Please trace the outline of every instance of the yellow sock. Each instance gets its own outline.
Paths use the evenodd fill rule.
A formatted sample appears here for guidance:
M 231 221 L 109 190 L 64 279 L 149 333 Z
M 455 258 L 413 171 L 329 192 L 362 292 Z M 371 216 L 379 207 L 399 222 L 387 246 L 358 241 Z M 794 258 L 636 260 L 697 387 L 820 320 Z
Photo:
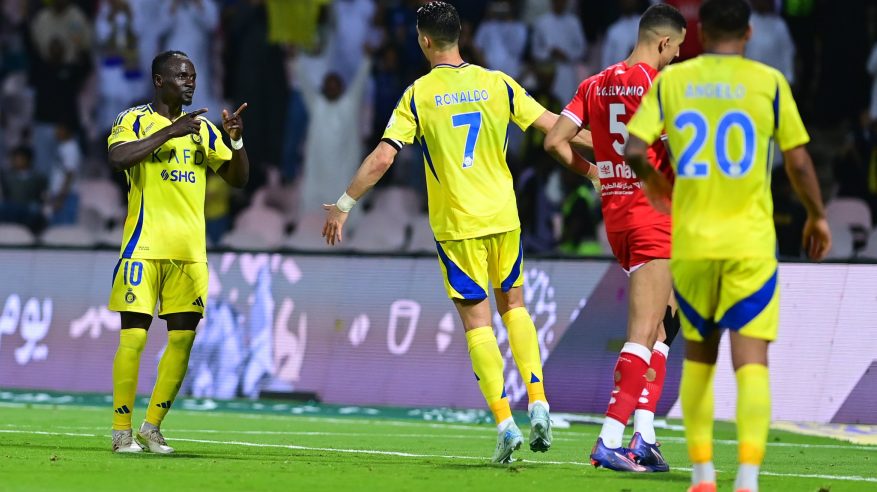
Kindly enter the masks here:
M 685 360 L 683 364 L 683 370 L 680 390 L 686 441 L 691 461 L 695 464 L 711 462 L 713 457 L 713 430 L 714 400 L 713 377 L 715 369 L 714 365 L 707 364 Z
M 160 427 L 161 423 L 171 406 L 178 392 L 187 371 L 189 357 L 195 336 L 195 330 L 168 330 L 168 343 L 164 353 L 159 363 L 157 378 L 146 414 L 146 421 L 151 424 Z
M 543 375 L 539 344 L 535 326 L 526 308 L 520 307 L 509 310 L 501 317 L 508 332 L 509 341 L 514 358 L 527 389 L 529 402 L 542 401 L 547 403 L 543 381 Z
M 495 336 L 490 326 L 484 326 L 466 332 L 466 337 L 473 369 L 482 393 L 493 414 L 497 424 L 511 417 L 511 411 L 504 387 L 503 362 Z
M 760 465 L 764 458 L 769 429 L 771 406 L 768 368 L 760 364 L 747 364 L 738 369 L 736 373 L 738 395 L 737 404 L 737 421 L 739 449 L 739 460 L 740 464 Z
M 120 330 L 120 339 L 116 354 L 113 361 L 113 404 L 114 412 L 112 424 L 113 430 L 126 430 L 131 429 L 132 415 L 134 408 L 138 378 L 140 357 L 147 341 L 147 330 L 140 328 L 129 328 Z

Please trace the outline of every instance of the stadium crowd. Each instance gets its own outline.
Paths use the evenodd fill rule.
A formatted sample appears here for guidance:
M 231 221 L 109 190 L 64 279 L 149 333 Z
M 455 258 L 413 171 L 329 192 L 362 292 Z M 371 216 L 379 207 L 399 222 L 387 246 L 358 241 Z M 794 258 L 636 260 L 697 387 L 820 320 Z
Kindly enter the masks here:
M 198 87 L 190 110 L 208 108 L 206 116 L 217 123 L 222 109 L 246 103 L 247 147 L 253 168 L 247 189 L 237 192 L 212 175 L 207 182 L 207 235 L 212 246 L 266 249 L 321 249 L 322 203 L 332 201 L 357 168 L 366 149 L 376 144 L 403 89 L 429 69 L 420 53 L 414 19 L 421 0 L 0 0 L 0 222 L 17 226 L 0 225 L 0 243 L 30 243 L 37 237 L 45 244 L 119 245 L 124 217 L 125 177 L 106 164 L 106 137 L 118 112 L 152 99 L 151 62 L 156 53 L 170 49 L 185 51 L 198 69 Z M 746 55 L 779 69 L 791 83 L 813 141 L 810 148 L 830 202 L 829 215 L 836 236 L 832 257 L 877 256 L 877 235 L 870 232 L 877 217 L 877 1 L 754 0 L 753 33 Z M 582 79 L 627 56 L 636 41 L 637 19 L 649 2 L 645 0 L 453 0 L 463 20 L 462 53 L 465 60 L 502 71 L 520 81 L 545 107 L 559 113 Z M 512 126 L 508 158 L 516 184 L 525 248 L 529 253 L 582 255 L 607 254 L 597 195 L 590 183 L 560 168 L 543 149 L 541 134 L 522 134 Z M 349 248 L 360 251 L 433 252 L 434 247 L 424 213 L 424 170 L 420 151 L 414 146 L 404 149 L 386 182 L 364 210 L 351 217 Z M 800 233 L 805 214 L 782 171 L 774 173 L 773 187 L 780 252 L 787 257 L 800 257 Z M 680 59 L 691 58 L 701 52 L 696 33 L 698 0 L 666 0 L 684 13 L 690 24 Z

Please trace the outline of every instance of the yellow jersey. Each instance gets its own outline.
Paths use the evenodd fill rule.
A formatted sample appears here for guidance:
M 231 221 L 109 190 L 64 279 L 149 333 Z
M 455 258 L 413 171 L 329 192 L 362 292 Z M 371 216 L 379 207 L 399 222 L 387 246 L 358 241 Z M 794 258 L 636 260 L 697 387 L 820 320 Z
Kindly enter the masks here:
M 776 244 L 770 183 L 774 139 L 782 152 L 806 144 L 809 138 L 786 80 L 778 70 L 740 56 L 707 54 L 666 68 L 656 79 L 628 127 L 629 133 L 649 143 L 659 138 L 665 129 L 676 176 L 672 200 L 672 258 L 697 259 L 776 258 Z
M 206 262 L 205 221 L 204 210 L 205 204 L 206 166 L 210 167 L 215 171 L 231 158 L 231 151 L 225 144 L 216 126 L 200 116 L 202 122 L 199 133 L 171 139 L 151 152 L 143 161 L 126 170 L 128 185 L 128 208 L 120 254 L 121 258 L 154 259 L 171 259 L 185 261 Z M 170 125 L 171 121 L 154 111 L 149 104 L 124 110 L 116 119 L 108 140 L 108 147 L 118 143 L 133 141 L 150 135 Z
M 426 174 L 430 223 L 437 241 L 460 240 L 507 232 L 520 227 L 512 178 L 505 159 L 508 141 L 509 122 L 513 122 L 525 131 L 545 110 L 518 83 L 503 73 L 464 63 L 458 66 L 438 65 L 405 90 L 387 125 L 383 140 L 400 149 L 404 145 L 417 141 L 422 151 Z

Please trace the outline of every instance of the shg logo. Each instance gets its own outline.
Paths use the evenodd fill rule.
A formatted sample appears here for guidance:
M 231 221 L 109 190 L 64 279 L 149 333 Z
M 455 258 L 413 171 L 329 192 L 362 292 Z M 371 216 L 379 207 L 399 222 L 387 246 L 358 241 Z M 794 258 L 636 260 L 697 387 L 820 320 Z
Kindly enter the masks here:
M 161 172 L 161 176 L 163 180 L 167 181 L 176 182 L 181 182 L 196 183 L 196 176 L 194 171 L 182 171 L 174 169 L 169 171 L 165 169 Z

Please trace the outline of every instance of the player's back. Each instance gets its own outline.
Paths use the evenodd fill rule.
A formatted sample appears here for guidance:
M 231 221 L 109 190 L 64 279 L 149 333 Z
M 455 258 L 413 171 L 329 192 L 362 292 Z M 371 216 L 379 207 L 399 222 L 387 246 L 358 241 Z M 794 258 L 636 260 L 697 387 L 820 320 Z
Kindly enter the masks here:
M 776 245 L 770 184 L 772 140 L 776 138 L 782 151 L 804 144 L 809 140 L 784 77 L 775 69 L 739 56 L 721 55 L 703 55 L 696 58 L 667 68 L 655 82 L 657 110 L 667 132 L 669 148 L 675 159 L 676 178 L 673 200 L 673 258 L 774 258 Z
M 440 241 L 465 239 L 509 231 L 519 227 L 512 177 L 505 159 L 508 140 L 508 125 L 512 121 L 526 129 L 544 110 L 517 83 L 501 72 L 490 71 L 475 65 L 463 64 L 459 66 L 438 65 L 406 90 L 384 134 L 385 138 L 405 143 L 416 140 L 421 147 L 426 168 L 430 220 L 436 239 Z
M 670 224 L 669 216 L 657 212 L 649 203 L 642 191 L 642 183 L 623 160 L 624 148 L 628 138 L 627 125 L 639 106 L 644 95 L 650 88 L 657 72 L 654 68 L 642 63 L 631 65 L 620 62 L 607 68 L 583 82 L 576 97 L 563 113 L 581 125 L 590 125 L 601 185 L 602 207 L 606 229 L 611 232 L 628 230 L 647 225 Z M 670 178 L 672 174 L 662 141 L 657 141 L 648 149 L 649 162 Z M 583 100 L 582 121 L 576 121 L 573 107 L 580 96 Z

